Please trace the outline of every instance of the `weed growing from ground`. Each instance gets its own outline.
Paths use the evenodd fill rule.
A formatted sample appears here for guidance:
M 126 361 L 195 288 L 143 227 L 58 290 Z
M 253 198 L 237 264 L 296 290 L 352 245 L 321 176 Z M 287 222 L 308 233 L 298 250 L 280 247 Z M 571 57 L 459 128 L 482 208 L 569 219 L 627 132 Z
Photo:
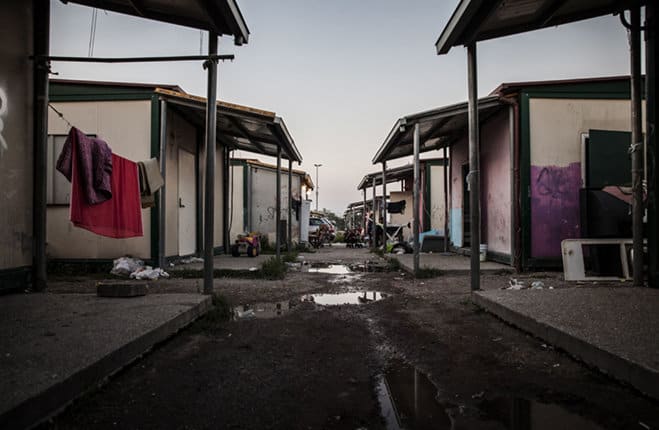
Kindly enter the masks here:
M 298 259 L 299 252 L 295 250 L 294 250 L 284 254 L 282 258 L 284 262 L 292 263 L 297 262 L 297 257 Z
M 395 272 L 399 271 L 403 268 L 402 267 L 398 259 L 392 257 L 388 257 L 390 258 L 387 258 L 387 263 L 386 270 L 391 272 Z
M 262 263 L 260 273 L 261 271 L 261 275 L 264 279 L 275 280 L 283 279 L 287 270 L 287 267 L 283 260 L 279 260 L 275 257 L 270 257 Z
M 211 294 L 212 305 L 211 309 L 198 320 L 193 326 L 193 330 L 204 331 L 212 331 L 216 330 L 225 322 L 231 319 L 232 315 L 232 309 L 225 297 L 216 293 Z

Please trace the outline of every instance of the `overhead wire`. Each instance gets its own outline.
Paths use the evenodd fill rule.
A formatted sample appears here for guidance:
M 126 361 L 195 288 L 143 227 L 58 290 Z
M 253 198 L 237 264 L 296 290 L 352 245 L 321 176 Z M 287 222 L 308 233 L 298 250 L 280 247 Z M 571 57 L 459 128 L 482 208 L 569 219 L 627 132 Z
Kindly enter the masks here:
M 89 41 L 88 48 L 88 57 L 92 57 L 94 49 L 96 29 L 97 25 L 98 9 L 94 8 L 92 12 Z
M 48 103 L 48 105 L 70 128 L 75 128 L 73 124 L 66 119 L 63 113 L 58 110 L 50 103 Z

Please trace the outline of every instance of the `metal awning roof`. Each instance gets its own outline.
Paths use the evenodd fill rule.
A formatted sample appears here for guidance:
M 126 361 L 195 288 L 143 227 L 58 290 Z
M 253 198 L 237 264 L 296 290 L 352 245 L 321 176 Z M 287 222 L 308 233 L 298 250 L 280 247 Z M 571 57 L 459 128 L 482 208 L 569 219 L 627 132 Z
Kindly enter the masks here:
M 466 45 L 473 42 L 501 37 L 567 23 L 620 12 L 633 6 L 638 6 L 646 4 L 648 0 L 489 0 L 461 0 L 435 44 L 438 55 L 447 54 L 452 46 Z
M 359 210 L 363 209 L 363 201 L 359 201 L 357 202 L 353 202 L 347 205 L 347 209 L 344 213 L 351 209 Z M 366 200 L 366 204 L 367 208 L 372 206 L 372 196 L 368 196 L 370 197 Z M 381 195 L 376 195 L 376 201 L 381 201 L 382 199 L 382 195 L 380 194 Z M 387 194 L 387 199 L 389 199 L 391 195 Z
M 217 139 L 232 149 L 238 149 L 260 154 L 276 157 L 278 147 L 281 147 L 282 157 L 298 163 L 302 162 L 302 157 L 295 144 L 282 118 L 278 117 L 272 112 L 220 101 L 217 101 Z M 171 107 L 189 121 L 203 128 L 205 124 L 206 100 L 205 98 L 165 89 L 159 88 L 154 92 L 173 106 Z
M 238 158 L 232 158 L 232 162 L 233 161 L 241 162 L 254 167 L 259 167 L 268 169 L 272 170 L 276 170 L 276 165 L 265 163 L 261 161 L 256 159 Z M 311 177 L 307 172 L 302 170 L 296 169 L 291 169 L 291 173 L 301 177 L 305 186 L 309 189 L 313 190 L 315 186 Z M 283 173 L 287 173 L 289 168 L 282 166 L 280 171 Z
M 409 178 L 413 176 L 413 164 L 408 164 L 403 166 L 392 168 L 386 170 L 386 182 L 389 183 L 396 182 L 403 179 Z M 362 190 L 373 186 L 373 179 L 375 179 L 376 187 L 382 185 L 382 171 L 381 171 L 368 174 L 364 176 L 358 186 L 357 190 Z
M 466 133 L 468 122 L 468 102 L 456 104 L 410 115 L 398 119 L 394 126 L 373 159 L 373 164 L 408 156 L 413 154 L 413 144 L 414 124 L 418 122 L 420 127 L 420 153 L 438 149 L 451 144 Z M 497 96 L 489 96 L 479 99 L 478 106 L 482 122 L 498 111 L 506 103 Z
M 214 32 L 220 35 L 234 36 L 234 43 L 238 45 L 247 44 L 249 36 L 249 29 L 235 0 L 60 0 L 64 3 L 74 3 L 140 17 Z

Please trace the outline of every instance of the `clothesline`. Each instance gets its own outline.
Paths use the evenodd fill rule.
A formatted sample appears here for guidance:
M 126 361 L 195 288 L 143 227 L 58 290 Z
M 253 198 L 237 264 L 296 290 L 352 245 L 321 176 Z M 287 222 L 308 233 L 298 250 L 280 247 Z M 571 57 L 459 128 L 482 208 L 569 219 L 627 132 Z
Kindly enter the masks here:
M 57 110 L 53 105 L 49 103 L 48 105 L 63 121 L 67 123 L 67 125 L 71 128 L 76 128 L 75 126 L 64 117 L 63 113 Z

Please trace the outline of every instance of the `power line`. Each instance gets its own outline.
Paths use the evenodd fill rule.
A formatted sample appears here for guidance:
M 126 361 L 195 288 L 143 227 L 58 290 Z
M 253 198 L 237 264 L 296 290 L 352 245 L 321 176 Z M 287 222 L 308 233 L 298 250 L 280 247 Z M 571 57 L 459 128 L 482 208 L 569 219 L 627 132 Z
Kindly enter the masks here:
M 93 56 L 93 52 L 95 43 L 95 36 L 97 23 L 98 9 L 94 8 L 92 12 L 89 41 L 88 50 L 88 56 L 91 57 Z

